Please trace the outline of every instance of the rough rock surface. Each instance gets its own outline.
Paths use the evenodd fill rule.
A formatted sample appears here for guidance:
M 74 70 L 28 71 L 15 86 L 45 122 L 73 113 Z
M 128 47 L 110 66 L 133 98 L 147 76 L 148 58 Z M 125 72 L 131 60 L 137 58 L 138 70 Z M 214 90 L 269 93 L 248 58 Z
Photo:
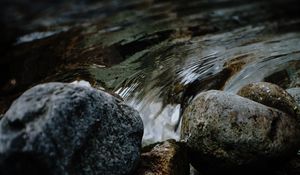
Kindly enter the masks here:
M 185 147 L 184 143 L 177 142 L 174 140 L 168 140 L 163 142 L 157 143 L 144 147 L 141 156 L 141 160 L 140 165 L 135 175 L 189 175 L 189 164 Z
M 300 144 L 299 139 L 300 133 L 300 129 L 295 117 L 281 111 L 266 106 L 242 97 L 232 94 L 224 93 L 226 92 L 212 90 L 206 92 L 200 93 L 188 107 L 183 114 L 183 119 L 181 135 L 182 139 L 186 140 L 192 165 L 201 172 L 203 169 L 214 170 L 229 170 L 242 168 L 257 167 L 279 162 L 284 160 L 295 154 Z
M 294 99 L 297 103 L 299 106 L 300 104 L 300 88 L 298 87 L 296 88 L 291 88 L 286 90 Z
M 299 114 L 299 109 L 298 105 L 290 94 L 283 89 L 277 85 L 265 82 L 259 82 L 257 83 L 252 83 L 245 86 L 239 90 L 237 94 L 241 96 L 252 100 L 265 105 L 271 107 L 278 109 L 291 115 L 295 115 Z
M 0 174 L 108 174 L 106 175 L 131 174 L 139 162 L 141 141 L 143 133 L 143 125 L 138 112 L 125 105 L 118 99 L 104 92 L 88 87 L 59 83 L 51 83 L 36 86 L 27 91 L 15 101 L 0 122 Z

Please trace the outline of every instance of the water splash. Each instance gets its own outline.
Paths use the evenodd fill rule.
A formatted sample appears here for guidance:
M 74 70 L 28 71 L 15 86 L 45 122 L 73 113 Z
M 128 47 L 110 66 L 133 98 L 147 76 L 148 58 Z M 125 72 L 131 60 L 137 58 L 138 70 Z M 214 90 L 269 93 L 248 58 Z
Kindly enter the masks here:
M 246 31 L 251 25 L 232 32 L 224 33 L 218 35 L 208 36 L 191 39 L 188 42 L 178 43 L 167 42 L 150 49 L 147 53 L 138 58 L 136 62 L 140 63 L 136 70 L 136 74 L 133 74 L 117 87 L 117 93 L 123 97 L 127 103 L 137 109 L 140 113 L 145 124 L 144 144 L 164 140 L 170 138 L 179 139 L 179 130 L 176 130 L 177 126 L 180 121 L 180 115 L 186 103 L 201 91 L 212 89 L 219 89 L 231 92 L 235 92 L 246 84 L 259 81 L 264 81 L 265 78 L 280 70 L 288 69 L 294 61 L 300 64 L 300 54 L 298 46 L 300 45 L 300 35 L 297 33 L 290 33 L 271 37 L 259 38 L 262 40 L 253 42 L 257 37 L 256 33 L 264 34 L 265 28 L 261 27 L 253 28 L 247 37 L 237 35 L 241 31 Z M 235 61 L 239 61 L 240 65 L 231 64 Z
M 178 0 L 174 1 L 132 0 L 126 1 L 114 0 L 112 1 L 80 1 L 80 3 L 60 3 L 42 12 L 23 26 L 31 34 L 21 37 L 19 43 L 28 42 L 24 45 L 20 44 L 13 60 L 21 60 L 20 58 L 31 58 L 25 61 L 27 70 L 36 68 L 30 63 L 56 59 L 52 62 L 41 62 L 38 73 L 43 75 L 33 76 L 32 81 L 26 80 L 32 75 L 29 70 L 26 75 L 19 75 L 18 83 L 24 77 L 25 86 L 29 86 L 37 79 L 44 76 L 50 76 L 46 81 L 51 80 L 51 75 L 54 71 L 55 80 L 70 82 L 79 79 L 91 80 L 90 84 L 117 93 L 130 105 L 139 111 L 143 119 L 145 127 L 144 144 L 160 141 L 170 138 L 180 139 L 180 117 L 185 108 L 196 95 L 203 91 L 214 89 L 224 90 L 234 93 L 241 87 L 248 83 L 259 81 L 269 81 L 280 85 L 285 88 L 300 86 L 300 48 L 300 30 L 299 4 L 296 0 L 282 1 L 253 1 L 249 0 L 241 1 L 222 0 L 202 1 L 195 0 L 185 1 Z M 71 27 L 62 37 L 55 31 L 65 26 Z M 280 75 L 280 79 L 273 75 Z M 44 30 L 46 33 L 37 33 Z

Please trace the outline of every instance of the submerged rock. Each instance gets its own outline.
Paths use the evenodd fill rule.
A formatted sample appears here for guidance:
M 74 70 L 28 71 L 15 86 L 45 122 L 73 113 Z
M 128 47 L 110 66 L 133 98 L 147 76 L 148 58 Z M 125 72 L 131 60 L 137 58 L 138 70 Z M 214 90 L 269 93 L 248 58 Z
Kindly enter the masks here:
M 141 160 L 140 165 L 135 175 L 189 175 L 189 163 L 187 157 L 187 153 L 185 147 L 182 143 L 177 142 L 174 140 L 169 140 L 162 142 L 153 144 L 145 147 L 141 155 Z
M 256 83 L 252 83 L 247 85 L 240 89 L 238 93 L 237 94 L 241 96 L 252 100 L 265 105 L 271 107 L 278 109 L 291 115 L 295 115 L 299 114 L 299 109 L 298 105 L 290 94 L 283 89 L 277 85 L 265 82 L 260 82 Z
M 284 69 L 285 70 L 281 70 L 274 73 L 266 77 L 265 77 L 263 81 L 266 82 L 272 83 L 277 85 L 285 89 L 290 87 L 291 83 L 292 84 L 289 73 L 288 74 L 288 70 Z
M 275 109 L 236 95 L 213 90 L 205 92 L 199 94 L 188 107 L 183 114 L 183 118 L 181 135 L 182 139 L 186 140 L 192 165 L 200 171 L 207 171 L 239 170 L 240 168 L 261 167 L 282 161 L 289 158 L 296 153 L 300 145 L 300 128 L 296 117 Z
M 264 81 L 272 83 L 277 85 L 285 89 L 296 87 L 299 87 L 300 85 L 300 64 L 299 60 L 293 60 L 295 61 L 290 61 L 284 66 L 282 67 L 285 69 L 279 68 L 279 70 L 264 78 Z
M 125 105 L 118 99 L 104 92 L 88 87 L 83 86 L 59 83 L 50 83 L 48 84 L 38 85 L 27 91 L 23 95 L 17 99 L 6 113 L 0 123 L 0 174 L 105 174 L 109 175 L 114 174 L 129 174 L 133 172 L 138 163 L 140 155 L 140 149 L 143 132 L 143 125 L 138 112 Z

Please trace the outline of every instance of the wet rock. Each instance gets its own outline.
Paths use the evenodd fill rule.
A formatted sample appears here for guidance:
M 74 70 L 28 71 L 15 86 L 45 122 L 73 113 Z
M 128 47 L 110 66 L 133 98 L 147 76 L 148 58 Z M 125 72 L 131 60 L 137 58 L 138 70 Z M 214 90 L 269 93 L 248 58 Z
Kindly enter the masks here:
M 278 109 L 291 115 L 295 115 L 299 114 L 299 108 L 297 104 L 291 95 L 283 89 L 277 85 L 265 82 L 259 82 L 257 83 L 252 83 L 245 86 L 239 90 L 237 94 L 241 96 L 252 100 L 265 105 L 271 107 Z
M 300 88 L 291 88 L 286 90 L 294 99 L 298 104 L 299 106 L 300 104 Z
M 140 165 L 135 175 L 189 175 L 189 165 L 187 157 L 187 153 L 185 147 L 182 143 L 177 142 L 174 140 L 168 140 L 163 142 L 157 143 L 144 147 L 141 156 L 141 160 Z
M 234 57 L 228 60 L 227 59 L 225 63 L 224 64 L 224 68 L 225 68 L 229 70 L 231 75 L 233 75 L 242 70 L 245 65 L 251 63 L 249 62 L 253 61 L 253 58 L 249 56 L 252 56 L 248 54 L 247 54 L 243 54 L 241 55 L 237 55 Z
M 285 69 L 283 70 L 281 70 L 274 73 L 264 78 L 264 81 L 267 82 L 271 83 L 276 84 L 281 87 L 285 89 L 290 87 L 291 81 L 287 70 Z
M 139 162 L 141 141 L 143 133 L 143 125 L 138 113 L 131 108 L 125 105 L 118 99 L 104 92 L 88 87 L 77 85 L 58 83 L 50 83 L 36 86 L 26 92 L 13 103 L 0 122 L 0 174 L 112 174 L 131 174 Z
M 224 69 L 215 75 L 205 79 L 198 79 L 187 85 L 187 86 L 184 90 L 182 95 L 181 108 L 181 112 L 180 110 L 181 115 L 189 104 L 190 104 L 190 101 L 199 93 L 209 89 L 221 89 L 229 78 L 231 74 L 231 70 L 227 69 Z M 179 126 L 179 121 L 178 123 L 175 129 Z
M 272 83 L 277 85 L 285 89 L 296 87 L 299 87 L 300 85 L 300 64 L 299 60 L 292 60 L 294 61 L 289 61 L 284 67 L 284 69 L 282 69 L 282 68 L 268 76 L 264 78 L 264 81 Z
M 237 171 L 244 168 L 257 167 L 262 167 L 275 164 L 285 160 L 296 153 L 300 145 L 300 129 L 296 117 L 292 116 L 280 111 L 239 96 L 219 91 L 212 90 L 205 92 L 199 94 L 184 112 L 182 125 L 181 138 L 187 141 L 187 146 L 189 150 L 189 155 L 192 165 L 201 172 L 204 171 Z

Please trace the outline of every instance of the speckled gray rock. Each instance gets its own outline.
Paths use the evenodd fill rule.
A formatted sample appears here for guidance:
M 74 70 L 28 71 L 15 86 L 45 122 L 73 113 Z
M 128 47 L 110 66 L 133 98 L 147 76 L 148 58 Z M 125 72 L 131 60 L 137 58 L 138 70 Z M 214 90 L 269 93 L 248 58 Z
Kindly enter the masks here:
M 141 141 L 143 133 L 143 125 L 138 112 L 125 105 L 118 99 L 104 92 L 88 87 L 59 83 L 50 83 L 37 86 L 27 91 L 14 102 L 3 118 L 0 123 L 0 174 L 93 174 L 122 175 L 132 173 L 139 162 Z
M 187 141 L 187 145 L 189 149 L 189 155 L 193 166 L 200 171 L 204 169 L 213 170 L 230 170 L 248 167 L 262 167 L 267 164 L 287 159 L 296 153 L 300 145 L 300 129 L 296 117 L 273 108 L 268 107 L 240 96 L 219 91 L 212 90 L 205 92 L 199 94 L 188 107 L 183 114 L 183 118 L 181 134 L 182 139 Z
M 299 109 L 298 105 L 292 96 L 287 92 L 283 89 L 277 85 L 265 82 L 259 82 L 255 83 L 252 83 L 247 85 L 240 89 L 238 93 L 237 94 L 241 96 L 252 100 L 265 105 L 271 107 L 278 109 L 291 115 L 299 115 Z
M 294 88 L 286 89 L 286 90 L 294 99 L 297 103 L 299 106 L 300 104 L 300 88 L 298 87 Z

